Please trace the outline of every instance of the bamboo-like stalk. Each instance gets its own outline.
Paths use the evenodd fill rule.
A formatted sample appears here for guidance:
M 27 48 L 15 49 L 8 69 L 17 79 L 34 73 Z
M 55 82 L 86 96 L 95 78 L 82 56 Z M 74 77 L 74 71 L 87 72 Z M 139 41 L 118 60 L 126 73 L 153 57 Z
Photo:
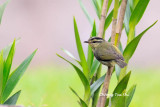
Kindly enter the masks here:
M 122 31 L 124 17 L 127 3 L 127 0 L 123 0 L 122 3 L 120 11 L 120 13 L 117 27 L 116 28 L 114 27 L 115 28 L 112 27 L 112 33 L 114 33 L 114 34 L 112 34 L 114 37 L 111 37 L 113 42 L 114 43 L 118 46 L 119 45 Z M 97 107 L 105 107 L 106 100 L 108 92 L 109 85 L 111 77 L 114 67 L 108 67 L 108 72 L 107 70 L 106 76 L 104 81 L 104 85 L 103 86 L 101 95 L 98 102 Z M 116 42 L 115 40 L 115 32 L 116 32 L 117 35 L 118 33 L 118 38 Z M 104 25 L 102 29 L 102 27 L 99 27 L 99 31 L 105 31 L 104 30 Z M 104 9 L 102 11 L 102 17 L 104 12 L 105 14 L 106 12 L 106 10 Z M 104 0 L 104 4 L 107 3 L 105 2 L 109 0 Z M 115 24 L 111 26 L 117 26 L 116 25 L 116 23 L 112 23 Z M 107 5 L 103 5 L 103 7 L 103 8 L 106 8 L 108 7 L 104 7 L 105 6 Z M 97 36 L 102 37 L 101 35 L 99 35 Z M 104 22 L 100 22 L 100 24 L 102 23 Z M 101 32 L 99 33 L 101 34 Z M 103 36 L 103 32 L 102 33 Z
M 100 21 L 99 28 L 98 37 L 103 37 L 104 30 L 104 26 L 106 17 L 106 13 L 108 5 L 108 0 L 104 0 L 102 10 Z

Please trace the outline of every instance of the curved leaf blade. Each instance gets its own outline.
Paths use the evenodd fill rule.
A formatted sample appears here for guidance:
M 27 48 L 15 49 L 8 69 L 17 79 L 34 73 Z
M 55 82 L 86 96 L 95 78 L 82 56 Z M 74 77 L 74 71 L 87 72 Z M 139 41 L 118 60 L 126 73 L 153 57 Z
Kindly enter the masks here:
M 89 70 L 86 59 L 84 53 L 81 42 L 79 35 L 78 29 L 77 26 L 75 18 L 74 19 L 74 29 L 76 42 L 77 48 L 81 62 L 84 74 L 88 79 L 89 77 Z
M 152 27 L 157 23 L 157 21 L 155 22 L 141 33 L 128 44 L 125 49 L 123 53 L 124 59 L 125 57 L 126 62 L 128 62 L 130 58 L 131 58 L 135 51 L 137 47 L 140 40 L 145 33 Z
M 133 11 L 133 13 L 132 13 L 130 18 L 129 25 L 131 27 L 135 27 L 138 23 L 142 17 L 147 7 L 150 0 L 139 0 L 139 2 L 138 3 Z
M 62 51 L 65 53 L 71 58 L 81 65 L 81 62 L 76 59 L 69 51 L 62 48 Z
M 75 90 L 73 90 L 70 86 L 71 91 L 78 97 L 80 101 L 80 105 L 83 107 L 88 107 L 86 103 L 81 99 Z
M 94 92 L 102 85 L 105 79 L 105 75 L 107 74 L 104 75 L 91 85 L 91 96 L 93 96 Z
M 88 52 L 87 63 L 89 68 L 91 68 L 92 62 L 93 64 L 94 56 L 94 55 L 90 46 L 88 44 Z M 94 20 L 93 29 L 92 27 L 91 37 L 93 37 L 97 35 L 96 29 L 96 25 Z
M 13 95 L 6 101 L 5 100 L 4 104 L 9 105 L 16 105 L 16 103 L 18 99 L 21 92 L 21 90 L 20 90 Z
M 83 85 L 84 86 L 86 95 L 89 96 L 90 94 L 90 87 L 89 82 L 86 77 L 80 69 L 72 63 L 58 54 L 56 55 L 61 58 L 73 66 L 73 67 L 77 73 L 79 77 L 80 78 Z
M 93 20 L 86 9 L 83 3 L 82 4 L 82 0 L 78 0 L 81 8 L 82 9 L 84 13 L 91 25 L 93 25 Z
M 22 62 L 14 72 L 13 71 L 9 78 L 7 82 L 3 92 L 2 95 L 2 102 L 4 102 L 10 94 L 15 87 L 18 82 L 23 75 L 29 65 L 37 50 L 36 50 Z
M 3 76 L 3 90 L 5 86 L 9 76 L 11 68 L 14 55 L 15 51 L 15 39 L 11 47 L 7 58 L 5 64 L 4 62 Z
M 134 85 L 128 90 L 127 95 L 129 96 L 126 96 L 126 107 L 128 107 L 134 95 L 136 89 L 136 85 Z
M 96 59 L 95 59 L 91 68 L 90 77 L 91 79 L 93 77 L 97 70 L 100 64 L 100 62 Z
M 1 23 L 3 14 L 6 7 L 6 6 L 10 0 L 7 0 L 5 3 L 0 6 L 0 25 Z

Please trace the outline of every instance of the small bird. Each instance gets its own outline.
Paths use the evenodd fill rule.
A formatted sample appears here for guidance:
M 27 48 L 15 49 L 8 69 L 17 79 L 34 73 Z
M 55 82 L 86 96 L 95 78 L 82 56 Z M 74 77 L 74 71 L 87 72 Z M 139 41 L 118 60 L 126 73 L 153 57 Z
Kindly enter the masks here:
M 98 37 L 90 37 L 88 41 L 84 41 L 84 43 L 88 43 L 91 47 L 94 54 L 94 55 L 98 61 L 105 65 L 109 67 L 114 66 L 116 64 L 117 64 L 122 68 L 123 68 L 127 65 L 124 61 L 123 55 L 122 54 L 118 48 L 114 45 L 111 43 L 106 41 L 102 38 Z

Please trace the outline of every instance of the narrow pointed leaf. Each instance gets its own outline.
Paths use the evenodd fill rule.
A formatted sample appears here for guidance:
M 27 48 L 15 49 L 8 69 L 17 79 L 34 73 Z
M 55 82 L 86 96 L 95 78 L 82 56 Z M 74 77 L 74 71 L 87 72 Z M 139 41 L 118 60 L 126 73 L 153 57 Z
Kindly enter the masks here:
M 130 21 L 129 22 L 129 26 L 132 27 L 136 26 L 142 17 L 145 11 L 150 0 L 140 0 L 134 10 L 132 14 L 131 15 Z
M 3 14 L 7 4 L 8 4 L 9 0 L 7 0 L 4 4 L 0 5 L 0 25 L 1 23 Z
M 89 70 L 86 59 L 84 53 L 81 42 L 79 35 L 79 34 L 76 22 L 75 17 L 74 20 L 74 29 L 76 42 L 77 48 L 79 54 L 79 58 L 80 58 L 83 70 L 84 73 L 87 78 L 89 78 Z
M 80 105 L 83 107 L 88 107 L 86 103 L 84 103 L 86 102 L 82 100 L 76 92 L 77 91 L 73 90 L 70 86 L 71 91 L 78 97 L 80 101 Z
M 4 65 L 3 74 L 3 90 L 5 86 L 9 76 L 11 67 L 12 65 L 14 55 L 15 51 L 15 39 L 11 47 L 7 58 Z
M 95 82 L 91 85 L 91 97 L 97 89 L 103 84 L 105 77 L 105 75 L 104 75 Z
M 13 71 L 7 82 L 3 92 L 2 95 L 2 102 L 4 102 L 10 94 L 15 87 L 18 82 L 23 75 L 30 63 L 37 50 L 35 50 L 32 54 L 23 61 L 14 72 Z
M 100 64 L 100 62 L 96 59 L 95 59 L 92 65 L 90 74 L 90 78 L 92 78 L 96 72 Z
M 83 3 L 82 4 L 82 0 L 78 0 L 81 8 L 82 9 L 84 13 L 91 25 L 93 25 L 93 20 L 86 9 Z
M 73 67 L 77 73 L 80 79 L 81 79 L 81 83 L 82 82 L 85 89 L 85 93 L 89 96 L 90 94 L 90 87 L 89 82 L 86 77 L 80 69 L 72 63 L 58 54 L 56 55 L 61 58 L 73 66 Z
M 90 46 L 88 44 L 88 54 L 87 63 L 89 68 L 91 68 L 92 62 L 93 64 L 94 56 L 94 55 Z M 96 30 L 96 25 L 94 20 L 93 29 L 92 27 L 91 37 L 93 37 L 97 35 Z
M 114 90 L 113 93 L 114 95 L 116 93 L 121 94 L 127 87 L 128 82 L 130 77 L 131 72 L 132 71 L 128 72 L 125 76 L 118 84 Z
M 126 96 L 126 107 L 129 107 L 129 105 L 134 95 L 136 89 L 136 85 L 134 85 L 128 90 L 127 95 L 129 96 Z
M 0 97 L 2 92 L 3 79 L 3 68 L 4 64 L 3 59 L 3 50 L 0 54 Z
M 91 0 L 92 3 L 98 17 L 100 20 L 100 14 L 102 13 L 99 12 L 99 8 L 96 0 Z
M 128 44 L 125 49 L 123 53 L 123 55 L 126 61 L 129 61 L 130 57 L 131 58 L 135 51 L 137 47 L 140 40 L 145 33 L 152 27 L 157 23 L 157 21 L 155 22 L 141 33 Z
M 107 17 L 105 21 L 104 30 L 105 31 L 106 31 L 110 24 L 111 24 L 113 15 L 113 10 L 112 10 Z
M 4 102 L 4 104 L 9 105 L 16 105 L 16 103 L 18 99 L 21 92 L 21 90 L 20 90 L 17 92 L 8 99 L 6 99 L 8 100 Z
M 68 50 L 63 49 L 61 50 L 69 56 L 69 57 L 73 59 L 81 65 L 81 62 L 76 59 Z

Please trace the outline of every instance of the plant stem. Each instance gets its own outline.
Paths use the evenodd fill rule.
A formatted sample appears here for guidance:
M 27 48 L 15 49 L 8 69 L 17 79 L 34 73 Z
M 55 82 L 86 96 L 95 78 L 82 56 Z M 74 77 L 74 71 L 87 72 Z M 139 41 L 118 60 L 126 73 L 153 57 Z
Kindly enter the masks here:
M 127 3 L 127 0 L 123 0 L 122 3 L 121 7 L 120 12 L 118 23 L 119 24 L 116 26 L 116 22 L 115 24 L 114 22 L 115 25 L 112 25 L 117 27 L 114 28 L 112 27 L 113 34 L 111 35 L 114 35 L 114 37 L 111 37 L 112 40 L 110 40 L 116 43 L 117 47 L 119 45 L 122 31 L 124 17 Z M 104 96 L 100 96 L 97 106 L 98 107 L 105 107 L 106 100 L 108 92 L 109 85 L 111 77 L 114 67 L 108 67 L 108 70 L 104 81 L 104 85 L 103 86 L 101 95 L 102 95 Z M 115 35 L 114 33 L 116 29 L 116 33 L 118 37 L 117 41 L 115 42 Z M 100 27 L 99 31 L 102 31 L 104 30 L 104 28 L 103 26 L 103 28 Z M 102 14 L 106 12 L 106 10 L 102 10 Z M 101 35 L 97 35 L 100 36 L 101 38 Z M 104 3 L 105 4 L 105 0 Z M 105 8 L 105 7 L 102 7 L 104 8 Z M 102 29 L 103 29 L 103 30 L 100 30 Z M 104 6 L 106 5 L 103 5 Z
M 120 13 L 117 26 L 116 31 L 117 34 L 118 32 L 118 36 L 117 47 L 118 47 L 120 43 L 121 34 L 122 32 L 123 22 L 125 14 L 125 12 L 127 4 L 127 0 L 123 0 L 122 3 L 120 11 Z
M 101 17 L 99 27 L 98 37 L 103 37 L 104 30 L 104 26 L 106 17 L 106 13 L 108 5 L 108 0 L 104 0 L 103 6 L 102 9 Z
M 111 77 L 114 67 L 108 67 L 108 71 L 107 71 L 106 75 L 103 86 L 102 90 L 101 95 L 98 102 L 97 107 L 105 107 L 107 95 L 110 81 Z

